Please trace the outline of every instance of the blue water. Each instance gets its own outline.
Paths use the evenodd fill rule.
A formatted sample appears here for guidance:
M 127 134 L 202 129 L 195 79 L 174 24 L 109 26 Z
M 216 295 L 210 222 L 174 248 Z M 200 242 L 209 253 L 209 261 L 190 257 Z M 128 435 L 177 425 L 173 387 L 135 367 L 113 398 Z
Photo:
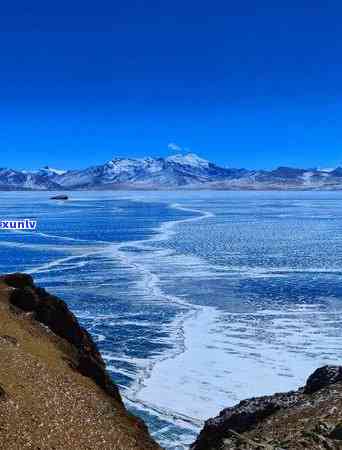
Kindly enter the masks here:
M 301 193 L 215 192 L 115 192 L 109 193 L 73 192 L 69 202 L 52 202 L 49 193 L 0 193 L 0 219 L 32 218 L 38 221 L 37 232 L 0 232 L 0 272 L 26 271 L 32 274 L 38 283 L 65 300 L 84 326 L 92 333 L 104 356 L 114 380 L 120 386 L 127 406 L 146 421 L 153 434 L 166 449 L 182 449 L 192 442 L 204 419 L 245 397 L 295 388 L 303 383 L 311 371 L 319 365 L 341 362 L 342 352 L 339 342 L 342 336 L 341 318 L 342 280 L 342 193 L 322 192 Z

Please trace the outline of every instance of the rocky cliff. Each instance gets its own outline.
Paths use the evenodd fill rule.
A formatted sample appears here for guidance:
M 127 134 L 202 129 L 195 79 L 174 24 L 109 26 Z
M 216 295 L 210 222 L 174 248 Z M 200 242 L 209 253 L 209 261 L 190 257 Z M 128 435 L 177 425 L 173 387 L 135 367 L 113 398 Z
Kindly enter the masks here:
M 49 450 L 160 450 L 159 446 L 152 440 L 144 423 L 125 410 L 119 391 L 107 372 L 102 358 L 91 336 L 79 324 L 64 302 L 35 285 L 31 277 L 23 274 L 0 276 L 0 448 L 6 450 L 38 449 Z M 342 366 L 325 366 L 315 371 L 309 378 L 305 386 L 295 391 L 245 400 L 233 407 L 223 410 L 217 417 L 208 420 L 191 450 L 342 450 Z
M 144 423 L 127 412 L 122 402 L 120 394 L 106 370 L 104 362 L 92 338 L 79 324 L 64 302 L 34 285 L 32 278 L 26 275 L 14 274 L 0 278 L 0 448 L 6 450 L 32 449 L 49 450 L 115 450 L 156 450 L 161 448 L 151 439 Z
M 244 400 L 234 407 L 225 409 L 216 417 L 208 420 L 195 443 L 191 446 L 191 450 L 324 450 L 331 450 L 342 449 L 342 367 L 336 366 L 325 366 L 315 371 L 309 378 L 305 386 L 299 390 L 287 393 Z

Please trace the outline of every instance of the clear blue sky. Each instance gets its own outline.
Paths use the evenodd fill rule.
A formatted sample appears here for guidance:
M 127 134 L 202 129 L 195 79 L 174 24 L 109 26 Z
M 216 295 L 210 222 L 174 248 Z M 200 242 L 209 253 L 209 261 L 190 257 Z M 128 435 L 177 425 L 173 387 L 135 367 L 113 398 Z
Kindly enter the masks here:
M 151 1 L 113 0 L 109 2 L 76 0 L 67 2 L 15 2 L 2 5 L 0 44 L 0 166 L 19 168 L 35 168 L 47 165 L 64 168 L 79 168 L 103 162 L 115 156 L 163 156 L 169 154 L 168 144 L 172 142 L 220 164 L 234 167 L 267 168 L 283 165 L 328 167 L 342 164 L 342 6 L 340 1 L 319 0 L 239 1 L 195 0 Z

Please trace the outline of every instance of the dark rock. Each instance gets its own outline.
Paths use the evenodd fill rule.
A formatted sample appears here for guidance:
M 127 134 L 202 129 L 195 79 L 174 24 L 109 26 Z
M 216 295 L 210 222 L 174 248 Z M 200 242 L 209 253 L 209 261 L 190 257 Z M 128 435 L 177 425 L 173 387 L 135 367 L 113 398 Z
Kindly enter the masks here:
M 34 287 L 34 283 L 33 279 L 30 275 L 19 273 L 16 273 L 12 274 L 8 274 L 1 277 L 0 276 L 0 280 L 4 282 L 9 286 L 20 289 L 27 287 L 31 287 L 32 288 Z
M 331 432 L 329 436 L 331 439 L 338 440 L 342 440 L 342 423 L 338 423 Z
M 2 277 L 0 279 L 8 285 L 15 288 L 10 294 L 10 303 L 21 310 L 34 313 L 35 319 L 42 323 L 57 335 L 66 340 L 76 348 L 78 356 L 76 366 L 78 371 L 83 375 L 91 378 L 113 398 L 122 403 L 121 397 L 117 387 L 112 380 L 105 368 L 105 363 L 102 358 L 95 343 L 89 333 L 83 328 L 79 324 L 76 318 L 69 309 L 65 302 L 58 298 L 48 293 L 45 289 L 39 288 L 34 285 L 32 277 L 21 274 L 15 274 Z
M 340 381 L 342 381 L 342 366 L 325 366 L 320 368 L 319 368 L 312 374 L 310 376 L 307 381 L 304 389 L 304 393 L 308 394 L 312 394 L 325 387 Z
M 299 392 L 290 392 L 283 394 L 277 394 L 270 396 L 265 396 L 241 401 L 237 406 L 225 409 L 216 417 L 206 421 L 204 427 L 196 441 L 191 447 L 191 449 L 198 450 L 204 450 L 220 448 L 223 439 L 228 438 L 232 436 L 231 430 L 238 433 L 246 432 L 268 417 L 276 412 L 280 409 L 289 407 L 298 401 L 300 394 Z
M 192 450 L 214 450 L 222 448 L 223 440 L 233 437 L 234 433 L 242 434 L 251 430 L 278 411 L 282 410 L 286 410 L 306 402 L 311 395 L 328 386 L 336 383 L 342 381 L 342 366 L 325 366 L 316 370 L 308 379 L 305 387 L 293 392 L 278 394 L 245 400 L 233 407 L 224 409 L 217 417 L 207 420 L 200 434 L 195 442 L 191 447 Z M 336 429 L 336 436 L 342 434 L 342 427 Z
M 0 385 L 0 400 L 5 400 L 6 396 L 6 393 L 3 387 Z
M 31 287 L 25 287 L 21 288 L 17 288 L 11 293 L 10 300 L 13 305 L 19 308 L 24 311 L 34 311 L 37 306 L 38 306 L 39 300 Z
M 52 200 L 68 200 L 68 196 L 66 195 L 57 195 L 50 198 Z

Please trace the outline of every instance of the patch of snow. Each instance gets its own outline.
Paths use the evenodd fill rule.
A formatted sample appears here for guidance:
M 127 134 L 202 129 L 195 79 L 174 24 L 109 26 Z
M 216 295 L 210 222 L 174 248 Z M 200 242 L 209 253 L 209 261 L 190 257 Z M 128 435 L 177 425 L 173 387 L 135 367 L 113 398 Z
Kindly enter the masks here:
M 309 185 L 312 184 L 312 179 L 311 179 L 314 173 L 311 171 L 306 171 L 308 172 L 304 172 L 304 174 L 302 176 L 303 180 L 305 185 Z
M 47 166 L 41 169 L 40 172 L 43 172 L 49 175 L 63 175 L 67 172 L 66 170 L 62 170 L 53 168 Z
M 198 155 L 191 153 L 185 155 L 179 154 L 174 155 L 166 158 L 166 161 L 188 166 L 197 167 L 208 167 L 209 163 L 208 161 L 204 159 L 199 157 Z
M 337 168 L 322 168 L 324 169 L 319 169 L 320 173 L 321 172 L 329 173 L 332 172 Z

